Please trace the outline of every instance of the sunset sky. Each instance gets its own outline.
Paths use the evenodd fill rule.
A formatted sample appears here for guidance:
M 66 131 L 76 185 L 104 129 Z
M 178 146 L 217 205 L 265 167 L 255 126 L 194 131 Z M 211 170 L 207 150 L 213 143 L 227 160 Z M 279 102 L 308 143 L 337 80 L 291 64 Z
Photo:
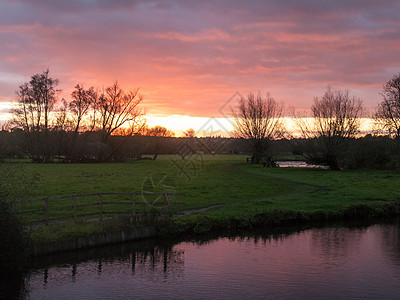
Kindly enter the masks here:
M 381 99 L 379 93 L 384 83 L 400 71 L 400 0 L 350 0 L 328 1 L 323 0 L 235 1 L 195 1 L 61 0 L 0 0 L 0 112 L 4 113 L 8 108 L 4 103 L 14 99 L 15 89 L 32 75 L 49 68 L 52 76 L 60 80 L 60 88 L 64 90 L 62 97 L 68 98 L 76 83 L 103 88 L 117 79 L 124 89 L 140 87 L 148 117 L 164 117 L 172 115 L 198 117 L 224 117 L 224 105 L 237 93 L 244 95 L 251 91 L 271 94 L 275 99 L 299 110 L 308 110 L 315 96 L 321 96 L 328 85 L 342 89 L 349 89 L 352 94 L 363 99 L 368 109 L 373 110 Z M 195 127 L 185 122 L 184 128 Z

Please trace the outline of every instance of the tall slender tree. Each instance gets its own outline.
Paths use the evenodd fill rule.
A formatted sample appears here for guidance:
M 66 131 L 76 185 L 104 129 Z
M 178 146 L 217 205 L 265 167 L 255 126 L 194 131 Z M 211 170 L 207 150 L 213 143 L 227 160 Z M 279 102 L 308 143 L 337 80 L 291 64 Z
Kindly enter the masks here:
M 85 89 L 83 85 L 77 84 L 74 91 L 71 94 L 72 99 L 69 103 L 69 109 L 71 113 L 72 123 L 74 127 L 73 131 L 76 135 L 82 130 L 82 126 L 84 131 L 90 131 L 94 129 L 95 123 L 95 117 L 89 117 L 90 111 L 93 111 L 95 106 L 97 102 L 98 97 L 97 93 L 93 87 L 88 88 L 90 89 Z

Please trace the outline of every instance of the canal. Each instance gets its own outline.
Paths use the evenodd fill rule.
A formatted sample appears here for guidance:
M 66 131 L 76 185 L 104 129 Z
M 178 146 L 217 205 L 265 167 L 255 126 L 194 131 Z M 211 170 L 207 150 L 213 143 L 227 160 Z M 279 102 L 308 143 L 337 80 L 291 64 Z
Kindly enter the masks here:
M 288 298 L 292 299 L 317 298 L 386 298 L 398 298 L 400 294 L 400 234 L 399 221 L 395 220 L 389 223 L 365 226 L 337 227 L 303 229 L 259 233 L 234 234 L 176 241 L 149 240 L 44 257 L 36 259 L 19 285 L 6 291 L 3 286 L 3 293 L 14 295 L 23 299 L 207 299 L 243 299 Z

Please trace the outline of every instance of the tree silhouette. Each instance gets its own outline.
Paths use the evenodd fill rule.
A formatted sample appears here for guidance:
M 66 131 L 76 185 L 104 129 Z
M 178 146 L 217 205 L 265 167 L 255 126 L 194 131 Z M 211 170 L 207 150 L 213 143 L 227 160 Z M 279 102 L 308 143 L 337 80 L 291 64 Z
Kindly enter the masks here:
M 15 126 L 23 129 L 26 135 L 29 154 L 33 160 L 37 161 L 48 162 L 51 160 L 49 134 L 51 118 L 50 114 L 53 110 L 57 95 L 61 91 L 56 89 L 59 81 L 50 77 L 48 69 L 40 74 L 36 74 L 31 77 L 30 81 L 22 84 L 16 92 L 17 98 L 17 102 L 12 111 L 13 117 L 12 122 Z
M 95 123 L 95 118 L 94 116 L 89 120 L 84 121 L 88 116 L 90 109 L 94 110 L 97 100 L 98 96 L 96 92 L 92 86 L 88 89 L 84 89 L 83 85 L 77 84 L 74 90 L 71 95 L 72 99 L 69 103 L 69 108 L 71 115 L 74 134 L 78 134 L 83 126 L 83 131 L 90 131 L 94 129 Z
M 150 128 L 146 128 L 144 132 L 144 135 L 152 136 L 157 137 L 171 137 L 175 135 L 174 132 L 162 126 L 157 125 L 155 126 Z
M 195 136 L 195 130 L 192 128 L 191 128 L 187 129 L 187 130 L 183 132 L 183 136 L 187 138 L 194 138 Z
M 382 94 L 383 100 L 378 106 L 377 110 L 374 117 L 377 124 L 380 128 L 387 131 L 389 135 L 394 138 L 396 146 L 397 158 L 398 156 L 397 167 L 399 170 L 400 166 L 400 73 L 396 75 L 391 79 L 385 83 Z
M 160 126 L 158 126 L 158 125 L 151 128 L 147 128 L 145 131 L 145 135 L 151 136 L 154 137 L 154 149 L 155 153 L 152 160 L 156 160 L 158 156 L 161 149 L 161 141 L 160 139 L 168 137 L 171 137 L 175 135 L 172 131 L 167 129 L 166 127 Z
M 143 114 L 138 105 L 143 101 L 143 97 L 139 93 L 139 89 L 137 89 L 125 92 L 120 88 L 119 84 L 116 80 L 114 84 L 108 87 L 99 95 L 95 109 L 98 116 L 96 120 L 96 128 L 99 129 L 103 146 L 108 144 L 111 135 L 118 135 L 131 136 L 140 132 L 145 124 L 145 120 L 142 118 Z M 98 158 L 99 161 L 109 160 L 113 153 L 118 150 L 121 145 L 120 143 L 114 146 L 110 153 L 107 153 L 102 148 Z
M 256 164 L 260 163 L 262 156 L 267 155 L 270 141 L 282 137 L 285 130 L 282 118 L 283 110 L 283 105 L 276 102 L 273 98 L 268 95 L 264 98 L 259 94 L 255 95 L 251 92 L 246 98 L 242 97 L 239 101 L 239 105 L 237 111 L 234 111 L 234 133 L 236 137 L 244 138 L 250 142 L 252 147 L 252 155 L 251 162 Z
M 344 153 L 346 149 L 346 142 L 348 138 L 354 137 L 359 130 L 360 126 L 360 117 L 363 110 L 363 105 L 361 100 L 350 96 L 349 91 L 333 90 L 329 86 L 321 98 L 316 97 L 311 108 L 313 118 L 309 123 L 298 120 L 299 125 L 304 137 L 310 139 L 311 143 L 312 159 L 320 163 L 325 163 L 333 170 L 340 170 L 338 156 Z
M 144 125 L 140 123 L 140 118 L 143 114 L 138 106 L 143 101 L 143 97 L 139 93 L 139 89 L 129 91 L 126 93 L 120 88 L 119 84 L 116 80 L 113 85 L 109 86 L 99 97 L 97 102 L 96 109 L 99 114 L 99 129 L 101 130 L 102 138 L 102 142 L 106 143 L 108 139 L 112 134 L 117 133 L 119 129 L 125 126 L 124 135 L 133 135 L 139 132 Z

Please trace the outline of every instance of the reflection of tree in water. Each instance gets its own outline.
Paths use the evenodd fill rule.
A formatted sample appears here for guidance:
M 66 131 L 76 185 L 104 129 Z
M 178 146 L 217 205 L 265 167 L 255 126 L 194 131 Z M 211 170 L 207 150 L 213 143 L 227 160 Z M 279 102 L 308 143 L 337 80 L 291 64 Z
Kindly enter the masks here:
M 165 278 L 176 278 L 183 277 L 184 273 L 184 251 L 176 249 L 175 244 L 183 241 L 179 239 L 174 241 L 147 240 L 110 246 L 41 257 L 33 262 L 32 268 L 30 274 L 26 276 L 26 281 L 30 283 L 30 287 L 34 289 L 34 285 L 43 286 L 51 285 L 68 280 L 74 282 L 87 275 L 95 273 L 100 276 L 118 273 L 128 276 L 138 277 L 142 277 L 148 280 L 156 280 L 161 276 Z M 229 239 L 241 241 L 254 241 L 255 244 L 260 243 L 266 244 L 284 240 L 294 232 L 292 231 L 280 230 L 249 234 L 251 233 L 247 232 L 240 234 L 228 235 Z M 189 240 L 199 246 L 213 243 L 217 241 L 222 235 L 217 235 L 204 236 Z
M 395 222 L 388 225 L 380 225 L 380 234 L 382 241 L 382 246 L 383 252 L 390 262 L 398 266 L 400 265 L 400 219 L 397 219 Z
M 333 263 L 340 258 L 348 255 L 350 251 L 354 252 L 359 250 L 360 245 L 360 240 L 365 230 L 366 229 L 354 228 L 348 228 L 340 227 L 338 228 L 330 228 L 316 229 L 311 231 L 312 233 L 311 240 L 312 238 L 312 248 L 313 254 L 317 256 L 324 261 L 326 261 L 328 264 Z
M 291 232 L 289 233 L 285 233 L 263 234 L 255 234 L 251 236 L 243 236 L 229 237 L 229 241 L 247 242 L 251 242 L 255 245 L 256 245 L 260 244 L 265 246 L 266 245 L 279 242 L 283 242 L 295 233 Z
M 132 257 L 132 272 L 137 272 L 149 274 L 159 273 L 164 273 L 164 275 L 182 276 L 184 269 L 184 250 L 174 250 L 173 248 L 159 247 L 154 247 L 152 250 L 143 252 L 136 252 L 134 257 Z
M 200 236 L 196 238 L 191 238 L 190 241 L 197 245 L 201 246 L 211 244 L 217 241 L 219 238 L 226 237 L 231 241 L 247 242 L 252 241 L 256 246 L 259 242 L 265 245 L 274 242 L 281 242 L 287 239 L 295 234 L 300 233 L 309 228 L 308 227 L 299 226 L 295 228 L 282 227 L 272 228 L 267 228 L 259 230 L 244 231 L 235 231 L 230 234 L 224 234 L 222 235 L 217 233 Z
M 173 245 L 159 244 L 154 240 L 122 244 L 100 248 L 85 250 L 62 254 L 55 256 L 43 257 L 34 262 L 30 273 L 25 277 L 31 289 L 37 286 L 43 286 L 52 285 L 59 282 L 70 281 L 74 282 L 87 275 L 94 274 L 100 276 L 112 274 L 122 274 L 127 276 L 148 275 L 148 278 L 155 278 L 159 276 L 169 276 L 178 277 L 183 276 L 184 266 L 184 251 L 174 249 Z

